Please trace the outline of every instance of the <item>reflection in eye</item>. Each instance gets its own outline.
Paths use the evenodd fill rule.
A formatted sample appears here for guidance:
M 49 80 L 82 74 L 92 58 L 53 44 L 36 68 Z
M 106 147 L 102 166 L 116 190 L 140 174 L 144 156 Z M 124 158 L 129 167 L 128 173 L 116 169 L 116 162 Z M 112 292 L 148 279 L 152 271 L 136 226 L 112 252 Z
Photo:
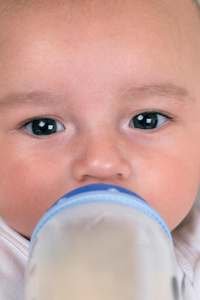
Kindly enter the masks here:
M 53 119 L 49 118 L 39 118 L 31 121 L 24 125 L 25 130 L 26 129 L 35 135 L 40 136 L 44 136 L 53 134 L 60 131 L 64 130 L 64 125 L 57 121 Z
M 171 118 L 163 114 L 155 112 L 146 112 L 139 114 L 132 118 L 129 124 L 130 127 L 140 129 L 147 130 L 151 130 L 156 128 L 160 126 L 164 123 L 169 119 L 171 119 Z

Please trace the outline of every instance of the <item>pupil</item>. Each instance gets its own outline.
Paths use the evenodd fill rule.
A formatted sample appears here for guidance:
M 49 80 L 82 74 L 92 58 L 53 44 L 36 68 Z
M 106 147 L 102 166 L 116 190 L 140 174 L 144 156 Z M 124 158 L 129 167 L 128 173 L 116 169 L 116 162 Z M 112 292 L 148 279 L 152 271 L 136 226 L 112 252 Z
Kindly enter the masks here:
M 156 128 L 158 121 L 157 114 L 155 113 L 144 113 L 139 115 L 138 115 L 133 118 L 134 126 L 135 127 L 141 129 L 152 129 Z
M 55 120 L 49 119 L 40 119 L 38 120 L 34 120 L 32 126 L 33 133 L 37 135 L 47 135 L 52 134 L 56 132 L 56 124 Z

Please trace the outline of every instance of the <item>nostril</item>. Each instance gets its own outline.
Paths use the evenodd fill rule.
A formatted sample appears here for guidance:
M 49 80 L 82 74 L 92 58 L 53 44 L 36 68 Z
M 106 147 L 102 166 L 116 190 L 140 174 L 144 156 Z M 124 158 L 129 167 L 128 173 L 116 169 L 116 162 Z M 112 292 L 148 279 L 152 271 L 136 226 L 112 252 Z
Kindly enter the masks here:
M 109 158 L 104 159 L 96 157 L 95 159 L 90 158 L 86 159 L 78 160 L 74 161 L 72 167 L 72 174 L 75 179 L 79 181 L 82 181 L 87 179 L 90 177 L 97 180 L 104 180 L 104 181 L 108 179 L 127 179 L 130 175 L 131 170 L 130 169 L 130 165 L 126 160 L 120 159 L 107 159 Z

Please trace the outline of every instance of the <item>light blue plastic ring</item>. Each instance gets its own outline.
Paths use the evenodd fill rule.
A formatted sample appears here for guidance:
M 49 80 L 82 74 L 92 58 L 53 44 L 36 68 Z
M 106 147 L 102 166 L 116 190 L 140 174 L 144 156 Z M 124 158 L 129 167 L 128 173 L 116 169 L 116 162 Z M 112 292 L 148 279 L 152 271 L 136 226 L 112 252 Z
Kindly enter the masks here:
M 171 234 L 166 224 L 158 212 L 151 207 L 146 201 L 139 196 L 133 192 L 129 190 L 115 185 L 101 184 L 92 184 L 74 190 L 66 194 L 57 201 L 43 216 L 37 224 L 34 230 L 31 238 L 29 250 L 30 251 L 36 236 L 43 226 L 52 218 L 56 215 L 65 210 L 75 206 L 82 205 L 87 203 L 96 202 L 110 202 L 117 203 L 129 206 L 137 209 L 141 211 L 155 220 L 163 229 L 170 241 L 173 246 L 173 242 Z

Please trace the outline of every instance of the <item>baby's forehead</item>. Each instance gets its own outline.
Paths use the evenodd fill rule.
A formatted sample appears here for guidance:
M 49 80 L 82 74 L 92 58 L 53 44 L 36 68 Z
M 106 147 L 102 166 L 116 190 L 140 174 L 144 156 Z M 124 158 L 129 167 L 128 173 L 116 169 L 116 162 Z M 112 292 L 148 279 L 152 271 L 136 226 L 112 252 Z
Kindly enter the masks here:
M 0 18 L 0 44 L 2 44 L 2 36 L 4 40 L 17 40 L 17 35 L 24 44 L 23 32 L 35 23 L 37 30 L 37 34 L 40 34 L 40 29 L 37 20 L 45 19 L 46 25 L 46 30 L 54 32 L 64 28 L 52 25 L 56 19 L 65 25 L 66 34 L 69 34 L 69 28 L 74 35 L 87 32 L 93 30 L 93 36 L 102 27 L 101 38 L 105 39 L 105 29 L 107 25 L 107 31 L 114 32 L 123 42 L 125 34 L 130 33 L 130 40 L 134 40 L 139 34 L 141 27 L 146 28 L 145 32 L 147 36 L 153 34 L 153 32 L 159 36 L 159 40 L 169 39 L 173 39 L 177 45 L 183 37 L 182 49 L 189 43 L 189 35 L 191 36 L 190 43 L 192 44 L 196 38 L 196 34 L 200 34 L 200 15 L 197 14 L 198 11 L 196 6 L 198 0 L 105 0 L 25 0 L 10 0 L 6 1 L 0 1 L 0 16 L 5 16 L 5 18 Z M 52 21 L 46 22 L 47 18 Z M 95 27 L 95 23 L 99 25 Z
M 147 0 L 149 1 L 143 0 L 89 0 L 91 1 L 85 0 L 25 0 L 27 1 L 21 0 L 7 0 L 0 2 L 0 12 L 13 11 L 24 10 L 26 11 L 30 9 L 49 9 L 57 7 L 66 8 L 64 9 L 77 8 L 92 7 L 92 11 L 100 9 L 98 10 L 104 9 L 107 11 L 109 10 L 110 12 L 118 7 L 121 8 L 129 4 L 139 3 L 147 5 L 147 6 L 152 3 L 156 6 L 161 6 L 165 3 L 171 2 L 171 0 Z M 180 7 L 181 4 L 183 7 L 186 2 L 192 2 L 196 4 L 200 9 L 200 0 L 173 0 L 174 4 L 176 1 Z
M 30 13 L 41 14 L 46 12 L 47 13 L 51 12 L 51 14 L 57 13 L 61 16 L 67 17 L 67 13 L 70 18 L 73 18 L 73 11 L 79 12 L 79 16 L 81 19 L 84 15 L 87 18 L 93 17 L 97 18 L 103 15 L 109 15 L 109 17 L 113 15 L 119 15 L 136 11 L 135 7 L 140 9 L 140 13 L 146 14 L 146 10 L 153 15 L 157 11 L 163 14 L 168 15 L 168 18 L 172 16 L 177 19 L 181 19 L 183 15 L 184 10 L 188 10 L 189 6 L 192 10 L 192 5 L 199 8 L 199 20 L 200 18 L 200 0 L 130 0 L 84 0 L 14 0 L 8 0 L 4 1 L 0 1 L 0 16 L 7 14 L 12 18 L 16 15 L 23 13 L 28 15 Z
M 151 35 L 151 30 L 156 31 L 160 40 L 164 39 L 168 34 L 168 39 L 180 40 L 184 35 L 184 44 L 181 45 L 184 48 L 190 34 L 190 43 L 193 43 L 195 39 L 199 40 L 195 35 L 200 33 L 200 14 L 197 14 L 197 0 L 105 0 L 25 0 L 10 0 L 6 1 L 0 1 L 0 16 L 5 15 L 5 23 L 3 17 L 0 18 L 0 44 L 1 38 L 5 39 L 16 38 L 19 34 L 22 40 L 24 28 L 40 19 L 44 18 L 45 22 L 48 18 L 55 23 L 55 19 L 63 21 L 68 25 L 65 28 L 67 34 L 70 33 L 68 29 L 71 25 L 71 29 L 77 28 L 82 30 L 83 33 L 90 30 L 89 26 L 94 28 L 93 33 L 101 27 L 103 28 L 102 37 L 105 32 L 105 27 L 108 26 L 108 31 L 110 29 L 117 34 L 120 28 L 119 37 L 123 38 L 124 34 L 130 33 L 130 39 L 135 39 L 134 33 L 139 34 L 137 28 L 144 27 L 147 34 Z M 53 27 L 50 22 L 45 25 L 47 30 L 52 31 Z M 16 31 L 15 20 L 18 28 L 23 30 L 18 30 L 16 35 Z M 97 22 L 99 27 L 92 26 Z M 36 23 L 37 31 L 39 33 L 39 27 Z M 81 28 L 83 23 L 85 31 Z M 60 27 L 55 26 L 57 31 Z M 24 16 L 21 18 L 21 13 Z M 165 32 L 161 32 L 163 29 Z

